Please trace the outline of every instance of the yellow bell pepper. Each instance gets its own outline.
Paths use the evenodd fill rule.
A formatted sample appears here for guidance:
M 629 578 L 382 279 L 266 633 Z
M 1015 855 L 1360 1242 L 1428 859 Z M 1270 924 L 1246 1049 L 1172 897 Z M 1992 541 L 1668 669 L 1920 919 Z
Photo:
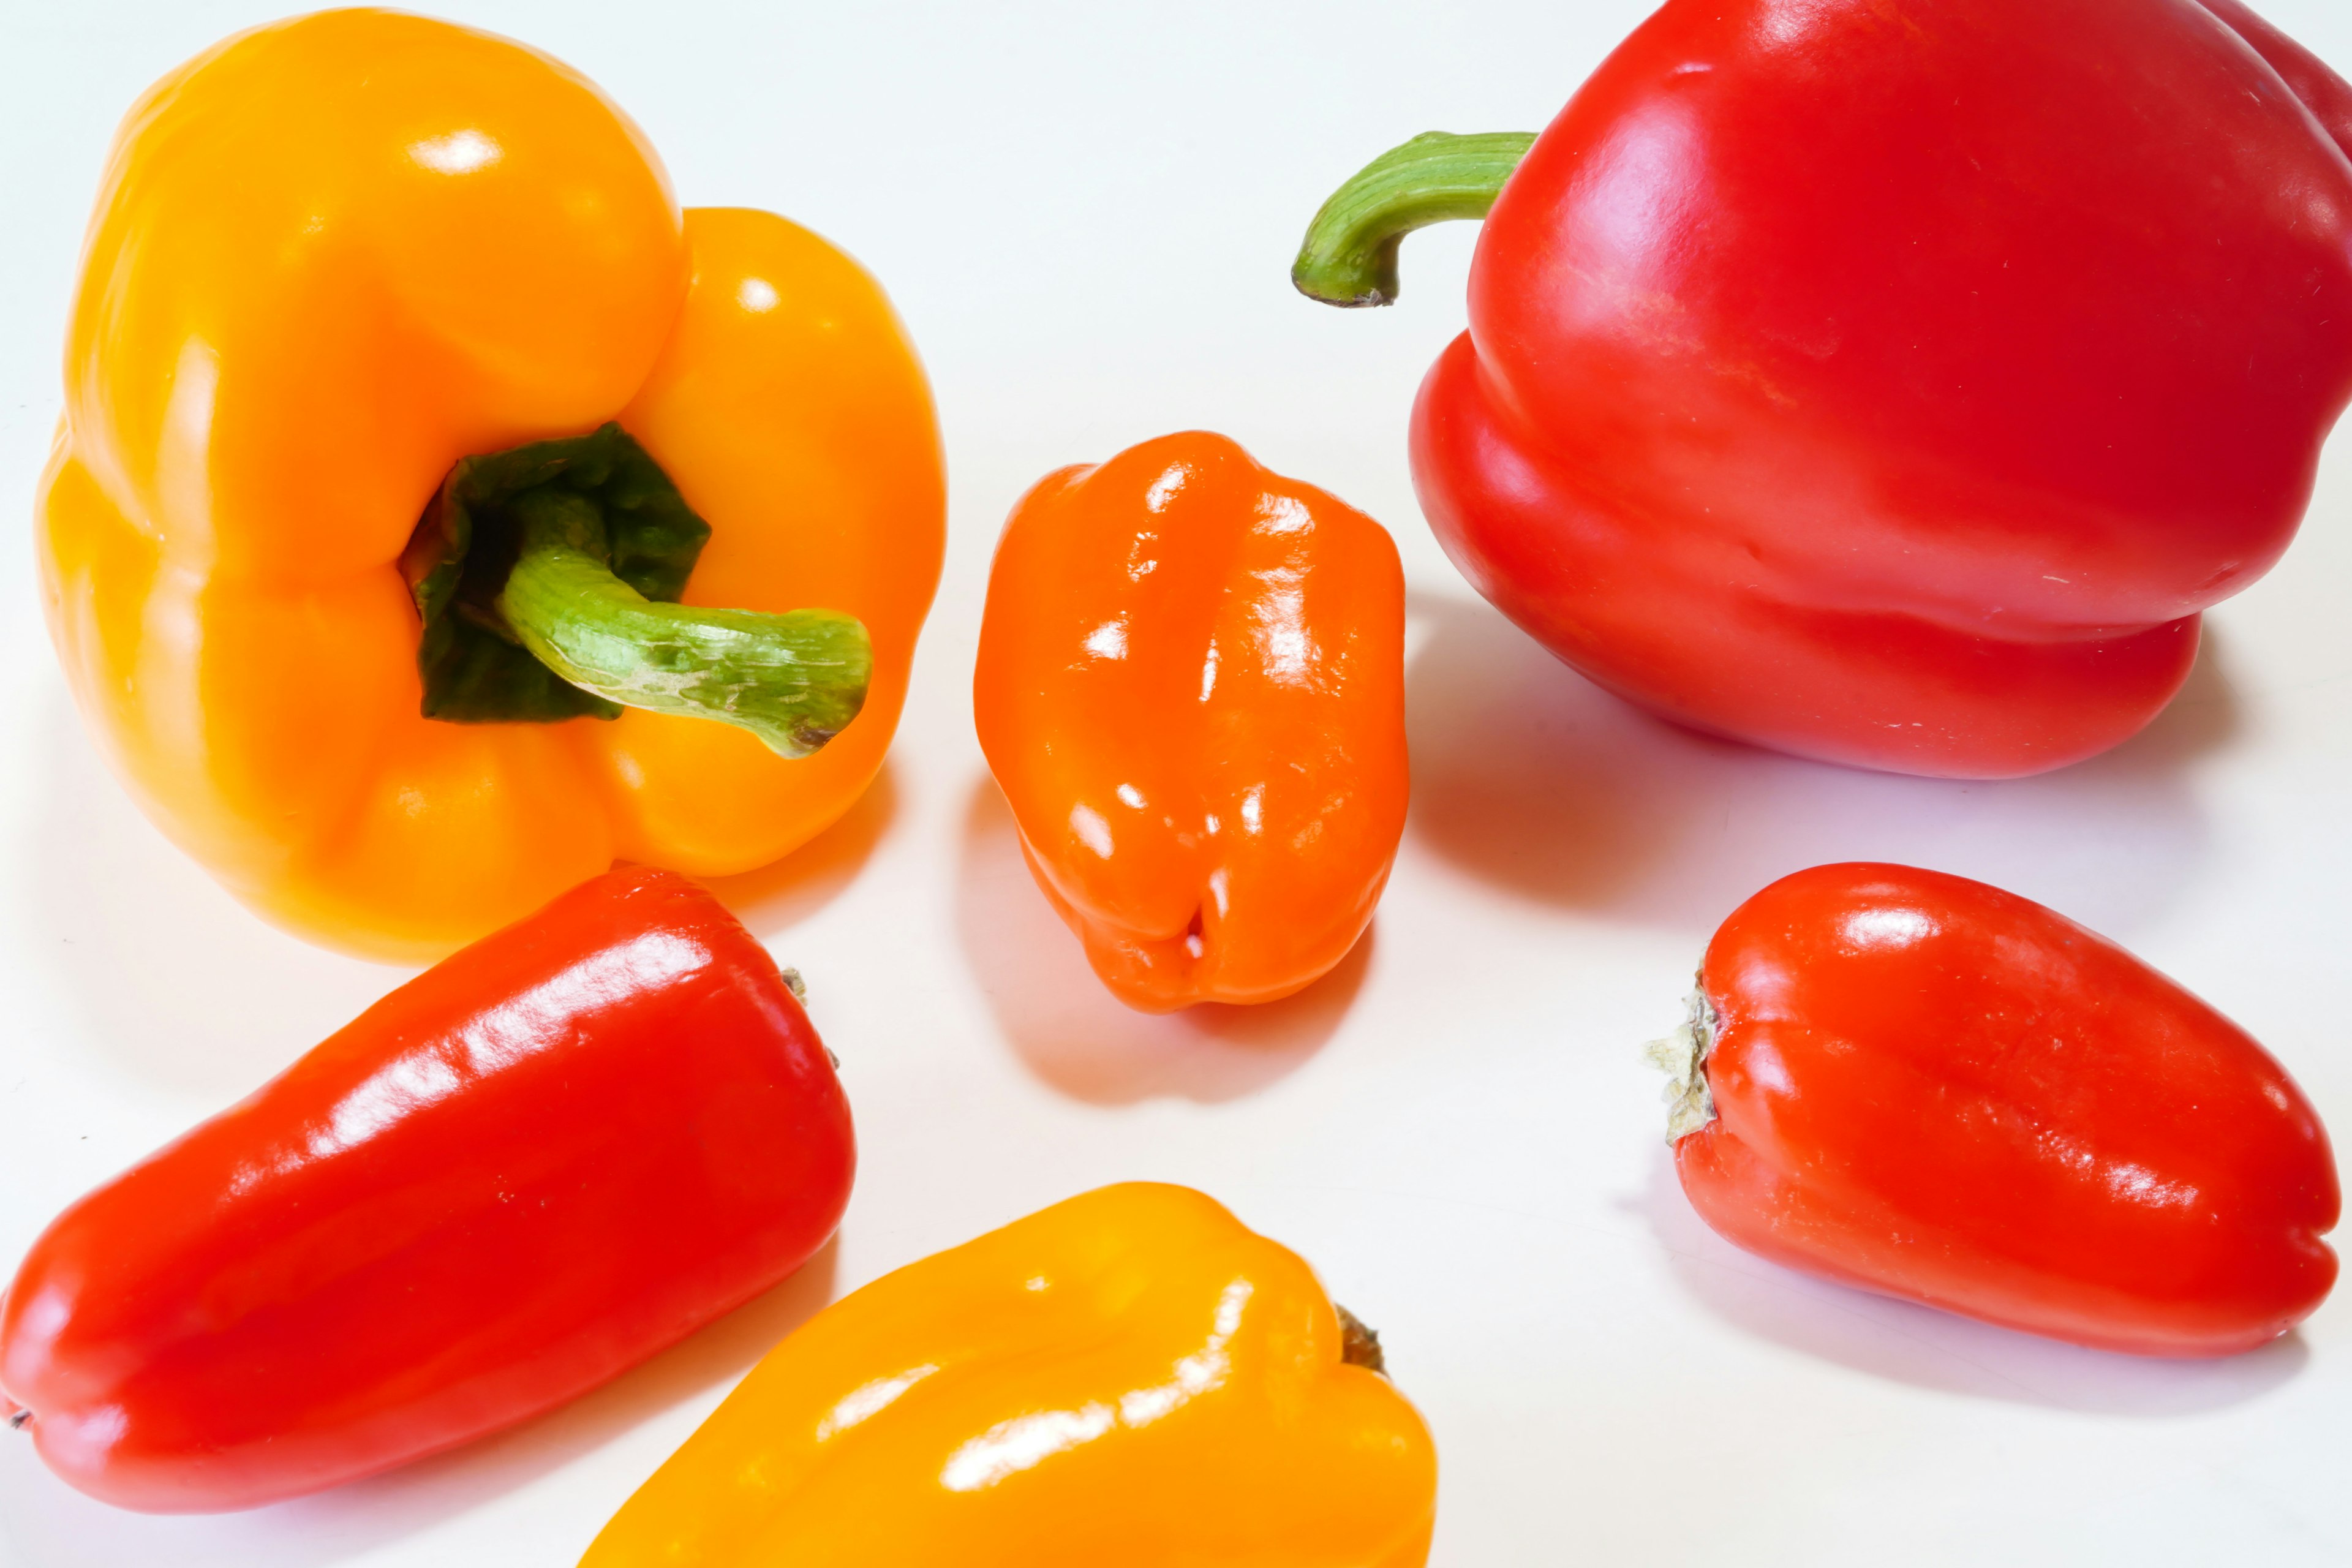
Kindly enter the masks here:
M 923 373 L 880 288 L 841 251 L 777 216 L 732 208 L 681 211 L 644 135 L 584 79 L 530 49 L 465 28 L 394 13 L 344 10 L 239 35 L 163 79 L 132 110 L 114 146 L 89 238 L 68 344 L 66 410 L 37 506 L 47 618 L 79 706 L 133 795 L 169 835 L 261 913 L 316 941 L 385 957 L 425 961 L 511 921 L 620 858 L 719 876 L 772 862 L 839 818 L 880 768 L 941 561 L 945 500 L 937 426 Z
M 1434 1515 L 1435 1457 L 1429 1433 L 1412 1405 L 1377 1372 L 1377 1342 L 1335 1309 L 1300 1258 L 1246 1229 L 1213 1200 L 1183 1187 L 1139 1184 L 1095 1190 L 885 1277 L 824 1310 L 774 1350 L 607 1525 L 581 1568 L 749 1568 L 791 1563 L 866 1568 L 1415 1568 L 1426 1561 Z

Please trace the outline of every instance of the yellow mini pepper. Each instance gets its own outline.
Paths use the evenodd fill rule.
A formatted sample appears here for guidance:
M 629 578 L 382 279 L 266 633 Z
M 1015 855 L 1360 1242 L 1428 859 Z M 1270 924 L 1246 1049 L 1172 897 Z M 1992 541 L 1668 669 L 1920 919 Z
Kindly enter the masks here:
M 787 1563 L 869 1568 L 1416 1568 L 1426 1561 L 1434 1518 L 1435 1457 L 1427 1427 L 1377 1370 L 1377 1342 L 1334 1307 L 1300 1258 L 1246 1229 L 1212 1199 L 1184 1187 L 1138 1184 L 1097 1189 L 883 1278 L 822 1312 L 772 1352 L 597 1536 L 581 1568 L 751 1568 Z
M 142 99 L 117 138 L 89 237 L 68 347 L 66 409 L 37 508 L 48 621 L 79 704 L 121 777 L 164 831 L 262 913 L 317 941 L 386 957 L 428 959 L 513 920 L 620 858 L 712 876 L 765 865 L 836 820 L 880 768 L 941 561 L 944 500 L 937 426 L 922 371 L 880 288 L 842 252 L 780 216 L 741 209 L 680 210 L 644 135 L 583 78 L 525 47 L 415 16 L 342 10 L 254 29 L 187 64 Z

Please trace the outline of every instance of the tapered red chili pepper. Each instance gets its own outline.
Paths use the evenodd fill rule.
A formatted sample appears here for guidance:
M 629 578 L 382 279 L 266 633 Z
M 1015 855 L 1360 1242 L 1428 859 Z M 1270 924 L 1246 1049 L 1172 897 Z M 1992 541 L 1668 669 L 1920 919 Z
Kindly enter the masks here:
M 341 1483 L 457 1445 L 569 1401 L 797 1269 L 833 1231 L 845 1205 L 855 1160 L 849 1111 L 824 1048 L 769 955 L 709 894 L 668 871 L 625 868 L 592 881 L 404 985 L 258 1091 L 71 1206 L 37 1240 L 9 1289 L 0 1325 L 0 1386 L 25 1411 L 44 1460 L 69 1483 L 109 1502 L 153 1512 L 247 1508 Z
M 2068 764 L 2128 738 L 2168 702 L 2192 666 L 2201 611 L 2247 586 L 2281 557 L 2305 509 L 2321 446 L 2352 389 L 2352 89 L 2235 0 L 1669 0 L 1602 65 L 1541 135 L 1421 136 L 1369 164 L 1318 215 L 1293 277 L 1332 304 L 1382 304 L 1395 293 L 1398 241 L 1423 223 L 1486 216 L 1469 283 L 1468 328 L 1428 373 L 1412 416 L 1412 465 L 1433 529 L 1472 584 L 1552 651 L 1610 689 L 1689 724 L 1802 754 L 1928 775 L 2011 776 Z
M 1709 1226 L 1742 1247 L 1809 1273 L 2078 1343 L 2150 1355 L 2215 1355 L 2250 1349 L 2284 1333 L 2316 1308 L 2336 1278 L 2336 1258 L 2322 1239 L 2340 1214 L 2336 1172 L 2320 1119 L 2282 1067 L 2241 1028 L 2133 956 L 2041 905 L 1980 883 L 1898 865 L 1820 867 L 1778 881 L 1739 907 L 1708 946 L 1691 1025 L 1651 1049 L 1680 1090 L 1670 1131 L 1684 1190 Z

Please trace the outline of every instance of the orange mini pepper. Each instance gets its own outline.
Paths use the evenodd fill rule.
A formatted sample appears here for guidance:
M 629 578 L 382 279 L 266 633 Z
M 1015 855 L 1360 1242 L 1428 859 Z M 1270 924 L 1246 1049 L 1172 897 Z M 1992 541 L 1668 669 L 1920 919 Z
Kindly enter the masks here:
M 1303 1259 L 1245 1228 L 1212 1199 L 1184 1187 L 1134 1183 L 1095 1190 L 882 1278 L 824 1310 L 772 1351 L 596 1537 L 581 1568 L 727 1568 L 769 1563 L 884 1568 L 1420 1568 L 1431 1545 L 1437 1473 L 1433 1441 L 1418 1413 L 1379 1373 L 1378 1340 L 1334 1307 Z
M 994 559 L 973 686 L 979 740 L 1013 814 L 1031 869 L 1106 984 L 1129 1005 L 1158 1013 L 1204 1001 L 1258 1003 L 1295 993 L 1337 965 L 1370 922 L 1402 834 L 1409 788 L 1402 694 L 1403 581 L 1395 544 L 1377 522 L 1318 489 L 1269 472 L 1224 437 L 1194 431 L 1143 443 L 1097 467 L 1067 468 L 1044 479 L 1013 510 Z
M 335 11 L 235 37 L 161 81 L 131 112 L 113 149 L 88 242 L 68 346 L 65 413 L 38 505 L 47 618 L 81 710 L 131 792 L 169 835 L 259 912 L 314 940 L 385 957 L 429 959 L 517 918 L 619 858 L 719 876 L 772 862 L 836 820 L 875 776 L 891 736 L 943 551 L 943 484 L 936 421 L 921 368 L 879 287 L 841 251 L 777 216 L 739 209 L 681 210 L 644 135 L 586 79 L 538 52 L 463 27 L 382 11 Z

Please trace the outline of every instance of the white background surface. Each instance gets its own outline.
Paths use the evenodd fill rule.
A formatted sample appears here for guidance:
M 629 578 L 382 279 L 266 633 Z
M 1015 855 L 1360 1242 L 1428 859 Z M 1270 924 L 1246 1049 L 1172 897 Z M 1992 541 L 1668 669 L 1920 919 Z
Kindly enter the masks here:
M 2352 1047 L 2340 1025 L 2352 852 L 2352 448 L 2332 455 L 2305 536 L 2273 576 L 2210 617 L 2209 653 L 2177 707 L 2116 754 L 2042 780 L 1968 786 L 1846 773 L 1692 738 L 1629 711 L 1552 662 L 1473 596 L 1437 552 L 1412 500 L 1402 430 L 1419 374 L 1461 322 L 1468 225 L 1410 241 L 1399 308 L 1342 314 L 1297 299 L 1285 275 L 1304 221 L 1339 178 L 1413 132 L 1537 129 L 1648 7 L 1642 0 L 1501 4 L 820 5 L 812 0 L 601 5 L 501 0 L 451 11 L 554 52 L 598 80 L 651 132 L 687 204 L 772 206 L 847 246 L 889 286 L 935 376 L 950 460 L 949 563 L 894 760 L 868 802 L 793 863 L 724 890 L 783 961 L 802 967 L 859 1116 L 864 1165 L 843 1235 L 801 1278 L 571 1408 L 475 1447 L 331 1494 L 239 1517 L 152 1520 L 75 1495 L 0 1430 L 0 1563 L 15 1565 L 569 1564 L 607 1515 L 776 1338 L 824 1301 L 887 1269 L 1094 1184 L 1139 1176 L 1195 1184 L 1314 1260 L 1336 1295 L 1377 1325 L 1441 1446 L 1440 1565 L 2352 1563 L 2352 1293 L 2266 1351 L 2218 1364 L 2153 1364 L 2056 1346 L 1804 1280 L 1735 1252 L 1701 1228 L 1674 1183 L 1640 1042 L 1670 1027 L 1706 935 L 1738 900 L 1776 876 L 1824 859 L 1895 858 L 1980 877 L 2040 899 L 2126 943 L 2237 1017 L 2284 1058 L 2340 1134 L 2352 1127 Z M 970 730 L 968 678 L 991 542 L 1012 500 L 1045 470 L 1192 425 L 1214 427 L 1387 521 L 1412 573 L 1413 819 L 1368 947 L 1300 999 L 1251 1013 L 1149 1021 L 1108 1000 L 1027 879 Z M 0 9 L 0 1272 L 64 1203 L 279 1068 L 403 976 L 310 949 L 247 915 L 137 816 L 85 742 L 41 628 L 24 518 L 58 401 L 58 354 L 78 240 L 114 121 L 149 80 L 268 6 L 6 0 Z M 2352 64 L 2352 13 L 2337 0 L 2268 0 L 2267 13 L 2338 64 Z

